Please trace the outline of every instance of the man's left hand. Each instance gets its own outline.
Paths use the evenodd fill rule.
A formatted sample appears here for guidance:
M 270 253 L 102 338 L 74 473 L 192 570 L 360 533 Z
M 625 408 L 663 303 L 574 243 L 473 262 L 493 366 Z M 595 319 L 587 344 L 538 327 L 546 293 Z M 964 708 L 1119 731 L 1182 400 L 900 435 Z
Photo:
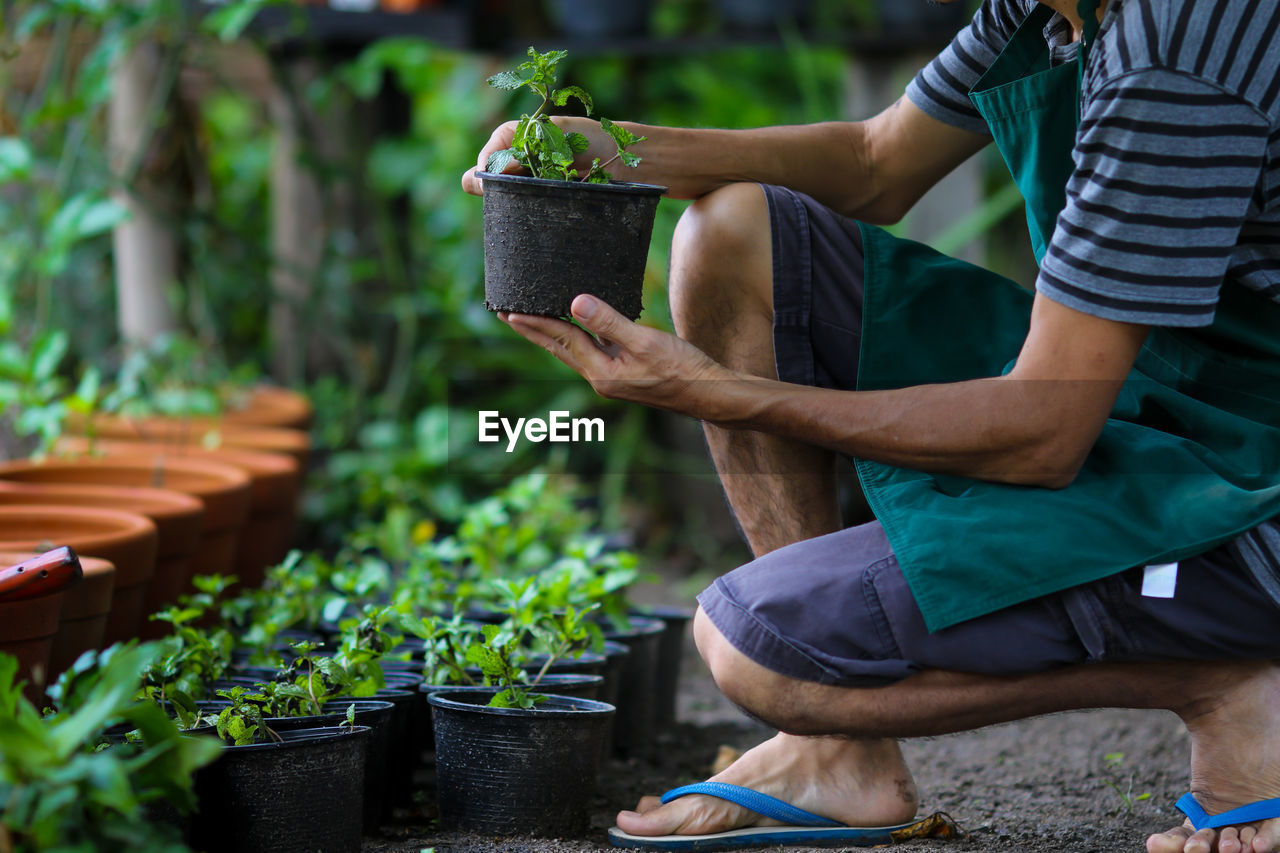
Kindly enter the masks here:
M 571 306 L 572 316 L 583 328 L 562 320 L 538 316 L 500 312 L 499 317 L 528 340 L 540 346 L 583 376 L 600 396 L 631 401 L 703 419 L 712 418 L 716 386 L 736 376 L 690 344 L 673 335 L 635 324 L 600 299 L 585 294 L 576 297 Z

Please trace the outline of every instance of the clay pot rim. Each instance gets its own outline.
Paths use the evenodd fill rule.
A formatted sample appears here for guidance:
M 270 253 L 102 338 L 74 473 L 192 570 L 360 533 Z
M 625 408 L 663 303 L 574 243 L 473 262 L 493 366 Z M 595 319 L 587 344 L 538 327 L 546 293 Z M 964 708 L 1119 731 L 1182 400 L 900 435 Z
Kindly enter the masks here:
M 267 477 L 284 478 L 297 476 L 300 470 L 299 461 L 288 453 L 235 447 L 202 448 L 196 445 L 170 444 L 109 438 L 97 440 L 96 445 L 103 451 L 98 458 L 109 460 L 124 456 L 138 456 L 180 461 L 209 462 L 242 470 L 253 480 Z M 69 437 L 62 442 L 76 449 L 73 453 L 80 453 L 81 442 L 88 442 L 82 437 Z
M 176 520 L 196 520 L 204 515 L 204 503 L 193 495 L 173 490 L 144 487 L 116 486 L 62 482 L 46 483 L 0 479 L 0 496 L 30 494 L 30 504 L 41 504 L 40 497 L 57 495 L 71 498 L 78 493 L 106 498 L 115 495 L 121 504 L 120 509 L 165 521 Z M 108 508 L 92 504 L 84 504 L 90 508 Z M 0 506 L 12 506 L 17 504 L 0 503 Z
M 156 537 L 156 525 L 151 519 L 138 513 L 119 510 L 49 504 L 32 504 L 20 506 L 0 506 L 0 520 L 8 518 L 46 518 L 53 514 L 64 520 L 71 516 L 97 523 L 98 528 L 109 527 L 111 532 L 75 538 L 91 543 L 86 549 L 106 540 L 118 537 L 122 533 L 147 533 Z M 0 542 L 20 542 L 40 540 L 19 539 L 13 540 L 0 538 Z
M 39 462 L 24 460 L 0 463 L 0 479 L 8 479 L 12 482 L 31 482 L 26 480 L 12 480 L 9 476 L 23 472 L 44 469 L 73 470 L 77 468 L 116 469 L 153 471 L 156 467 L 154 455 L 143 453 L 122 453 L 105 456 L 93 456 L 85 454 L 47 459 Z M 248 488 L 251 479 L 244 470 L 227 464 L 204 460 L 165 458 L 164 464 L 175 473 L 189 475 L 213 482 L 211 486 L 186 489 L 168 489 L 203 498 Z M 73 481 L 64 480 L 59 482 L 68 483 Z

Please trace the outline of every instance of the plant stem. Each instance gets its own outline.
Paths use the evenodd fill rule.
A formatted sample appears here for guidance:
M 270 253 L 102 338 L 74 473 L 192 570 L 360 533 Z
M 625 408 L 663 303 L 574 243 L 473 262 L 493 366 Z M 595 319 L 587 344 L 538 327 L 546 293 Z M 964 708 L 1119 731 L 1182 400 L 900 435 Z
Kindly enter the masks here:
M 621 157 L 621 150 L 616 155 L 600 165 L 589 170 L 587 174 L 579 182 L 587 182 L 592 175 L 598 172 L 603 172 L 610 165 L 616 161 Z

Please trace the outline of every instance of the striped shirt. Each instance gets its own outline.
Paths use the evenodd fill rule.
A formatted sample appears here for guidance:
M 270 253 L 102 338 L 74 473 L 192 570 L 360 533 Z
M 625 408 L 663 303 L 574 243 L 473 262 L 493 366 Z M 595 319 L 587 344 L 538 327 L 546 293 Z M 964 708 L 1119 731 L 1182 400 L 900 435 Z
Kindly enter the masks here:
M 1038 291 L 1067 306 L 1104 318 L 1160 326 L 1202 326 L 1212 323 L 1220 286 L 1235 282 L 1280 301 L 1280 0 L 1111 0 L 1089 59 L 1082 96 L 1082 117 L 1074 148 L 1075 170 L 1067 185 L 1067 204 L 1059 219 L 1035 286 Z M 944 122 L 982 134 L 987 129 L 966 95 L 1037 2 L 1033 0 L 985 0 L 969 26 L 911 82 L 906 95 L 924 112 Z M 1074 54 L 1069 23 L 1056 14 L 1044 31 L 1057 61 Z
M 1243 286 L 1280 301 L 1280 0 L 1111 0 L 1087 65 L 1082 96 L 1082 116 L 1073 151 L 1075 169 L 1067 187 L 1067 204 L 1058 221 L 1036 283 L 1036 290 L 1065 305 L 1103 318 L 1161 326 L 1201 326 L 1211 324 L 1221 286 Z M 969 26 L 911 82 L 906 94 L 916 106 L 940 121 L 981 134 L 988 130 L 966 95 L 1032 9 L 1037 0 L 985 0 Z M 1280 520 L 1273 520 L 1235 539 L 1229 546 L 1272 599 L 1280 603 Z M 1043 31 L 1055 63 L 1075 55 L 1069 23 L 1056 14 Z

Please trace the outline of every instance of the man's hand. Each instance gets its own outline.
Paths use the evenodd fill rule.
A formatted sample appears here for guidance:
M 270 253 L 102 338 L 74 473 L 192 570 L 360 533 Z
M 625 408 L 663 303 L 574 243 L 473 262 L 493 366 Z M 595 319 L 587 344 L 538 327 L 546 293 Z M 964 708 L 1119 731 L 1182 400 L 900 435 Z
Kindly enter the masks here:
M 499 317 L 522 336 L 540 346 L 584 377 L 601 396 L 640 403 L 702 419 L 714 419 L 716 391 L 737 376 L 682 339 L 659 330 L 637 325 L 600 300 L 585 293 L 576 297 L 570 307 L 574 319 L 598 338 L 563 320 L 530 315 L 499 313 Z
M 580 174 L 585 174 L 594 158 L 599 158 L 603 164 L 616 154 L 616 147 L 610 137 L 602 131 L 598 121 L 581 117 L 557 116 L 551 120 L 565 132 L 575 131 L 584 135 L 590 143 L 588 149 L 575 157 L 575 166 Z M 462 175 L 462 188 L 472 195 L 483 195 L 482 182 L 474 177 L 474 170 L 484 171 L 489 158 L 494 153 L 511 147 L 517 122 L 509 121 L 496 128 L 478 156 L 475 170 L 469 169 Z M 505 172 L 527 174 L 526 170 L 513 160 L 508 165 Z

